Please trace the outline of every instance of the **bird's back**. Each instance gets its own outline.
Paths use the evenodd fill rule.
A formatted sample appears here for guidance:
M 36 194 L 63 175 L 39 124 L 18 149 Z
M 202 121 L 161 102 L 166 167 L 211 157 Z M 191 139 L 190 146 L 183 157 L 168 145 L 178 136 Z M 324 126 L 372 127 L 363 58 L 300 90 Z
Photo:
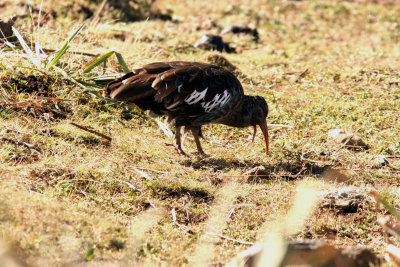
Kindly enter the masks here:
M 243 90 L 241 85 L 235 76 L 226 70 L 220 67 L 204 63 L 176 61 L 174 62 L 158 62 L 145 65 L 108 84 L 104 91 L 103 95 L 121 101 L 133 102 L 143 109 L 149 109 L 157 113 L 165 113 L 171 116 L 176 117 L 181 121 L 177 124 L 185 125 L 196 122 L 199 125 L 215 121 L 225 116 L 232 110 L 236 108 L 243 100 Z

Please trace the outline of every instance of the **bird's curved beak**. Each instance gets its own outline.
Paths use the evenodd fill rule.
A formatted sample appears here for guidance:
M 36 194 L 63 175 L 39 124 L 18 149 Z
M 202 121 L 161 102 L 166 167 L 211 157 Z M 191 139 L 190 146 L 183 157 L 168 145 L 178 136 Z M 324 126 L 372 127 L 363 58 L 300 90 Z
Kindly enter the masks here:
M 265 141 L 266 145 L 266 152 L 267 156 L 269 152 L 269 148 L 268 133 L 267 122 L 266 120 L 258 125 L 260 126 L 260 127 L 264 136 Z M 254 135 L 255 135 L 256 130 L 256 126 L 255 125 L 254 130 L 255 130 Z M 254 136 L 253 139 L 254 141 Z

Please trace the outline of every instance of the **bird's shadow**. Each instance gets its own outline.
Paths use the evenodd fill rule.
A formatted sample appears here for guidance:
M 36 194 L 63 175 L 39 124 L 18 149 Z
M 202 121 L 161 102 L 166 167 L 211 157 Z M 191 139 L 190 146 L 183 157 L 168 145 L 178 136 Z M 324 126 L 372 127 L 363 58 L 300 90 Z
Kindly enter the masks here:
M 320 177 L 323 172 L 327 169 L 328 165 L 319 165 L 301 161 L 283 162 L 272 164 L 261 164 L 250 161 L 242 161 L 219 158 L 197 158 L 196 160 L 188 159 L 183 162 L 184 165 L 196 169 L 211 169 L 215 172 L 222 171 L 228 171 L 232 169 L 239 169 L 242 174 L 240 175 L 247 179 L 248 182 L 260 182 L 279 179 L 292 180 L 300 179 L 305 176 L 309 176 Z
M 211 168 L 215 171 L 222 170 L 226 170 L 234 168 L 240 168 L 244 167 L 248 165 L 248 163 L 244 163 L 236 160 L 227 160 L 223 158 L 215 158 L 207 157 L 205 158 L 198 158 L 194 159 L 190 158 L 184 161 L 183 164 L 184 165 L 188 167 L 192 167 L 194 169 L 202 169 L 207 168 L 207 169 Z

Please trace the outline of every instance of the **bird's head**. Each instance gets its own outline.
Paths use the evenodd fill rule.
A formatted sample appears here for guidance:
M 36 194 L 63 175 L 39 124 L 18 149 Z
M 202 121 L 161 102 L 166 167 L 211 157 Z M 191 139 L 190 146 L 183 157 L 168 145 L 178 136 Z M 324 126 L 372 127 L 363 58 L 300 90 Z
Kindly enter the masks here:
M 256 126 L 260 126 L 261 129 L 264 136 L 266 147 L 266 154 L 268 154 L 269 149 L 268 134 L 268 130 L 267 123 L 266 119 L 268 114 L 268 106 L 264 98 L 260 96 L 246 96 L 244 101 L 243 110 L 244 113 L 247 113 L 247 121 L 249 122 L 249 126 L 254 126 L 253 142 L 256 134 Z

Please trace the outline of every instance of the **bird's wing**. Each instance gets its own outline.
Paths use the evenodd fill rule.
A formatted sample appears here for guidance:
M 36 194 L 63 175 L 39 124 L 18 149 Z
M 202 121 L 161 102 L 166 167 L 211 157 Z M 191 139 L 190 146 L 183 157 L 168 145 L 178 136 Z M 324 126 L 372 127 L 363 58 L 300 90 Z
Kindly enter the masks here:
M 137 102 L 146 97 L 154 95 L 154 100 L 158 103 L 162 103 L 167 111 L 171 111 L 193 115 L 206 112 L 207 113 L 223 106 L 233 99 L 234 95 L 242 95 L 243 93 L 241 85 L 234 75 L 227 71 L 219 67 L 203 63 L 189 62 L 159 62 L 148 64 L 108 84 L 104 91 L 104 95 L 122 101 Z
M 140 99 L 150 96 L 156 92 L 151 86 L 152 81 L 155 75 L 145 75 L 141 74 L 137 75 L 133 72 L 131 72 L 109 83 L 103 90 L 103 94 L 105 97 L 109 97 L 116 100 L 130 102 L 134 102 Z
M 141 68 L 135 69 L 134 71 L 127 74 L 111 82 L 104 88 L 103 93 L 104 97 L 110 97 L 116 100 L 123 101 L 131 102 L 135 102 L 142 99 L 157 93 L 156 88 L 153 87 L 154 82 L 160 79 L 164 73 L 169 71 L 172 69 L 170 65 L 161 61 L 156 63 L 148 64 Z
M 206 112 L 207 113 L 211 112 L 218 108 L 222 107 L 234 99 L 234 96 L 243 94 L 242 88 L 239 82 L 233 74 L 217 66 L 202 63 L 188 62 L 170 62 L 171 69 L 157 75 L 151 86 L 157 91 L 154 99 L 159 102 L 163 102 L 167 110 L 193 115 Z

